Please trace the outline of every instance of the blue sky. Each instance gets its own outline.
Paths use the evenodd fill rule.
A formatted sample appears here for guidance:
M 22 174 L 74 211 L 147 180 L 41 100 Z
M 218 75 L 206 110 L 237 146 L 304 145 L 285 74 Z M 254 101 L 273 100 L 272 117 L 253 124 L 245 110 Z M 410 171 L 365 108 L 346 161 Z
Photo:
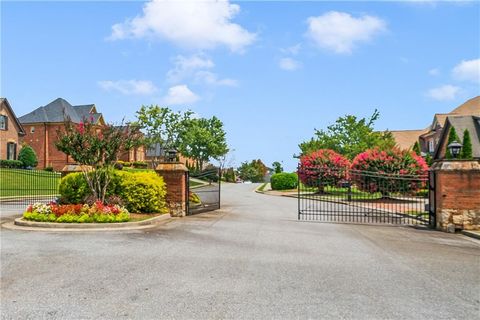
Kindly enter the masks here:
M 282 161 L 287 169 L 294 170 L 296 160 L 291 156 L 298 151 L 298 143 L 313 136 L 314 128 L 323 128 L 340 116 L 347 114 L 369 116 L 378 107 L 382 116 L 376 125 L 377 129 L 418 129 L 428 125 L 434 113 L 447 112 L 467 99 L 479 94 L 480 42 L 480 2 L 217 2 L 168 2 L 1 2 L 1 95 L 8 98 L 18 117 L 61 96 L 73 104 L 95 103 L 108 121 L 133 120 L 136 110 L 143 104 L 167 105 L 176 110 L 190 109 L 202 116 L 217 116 L 224 121 L 229 144 L 234 151 L 229 157 L 237 166 L 241 161 L 261 158 L 268 166 L 274 161 Z

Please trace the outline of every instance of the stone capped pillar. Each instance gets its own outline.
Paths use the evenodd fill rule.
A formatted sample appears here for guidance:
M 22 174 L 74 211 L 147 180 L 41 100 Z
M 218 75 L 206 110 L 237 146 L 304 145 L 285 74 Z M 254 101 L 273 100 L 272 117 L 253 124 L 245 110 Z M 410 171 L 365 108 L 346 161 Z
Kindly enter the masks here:
M 158 175 L 162 176 L 166 184 L 167 193 L 166 196 L 166 201 L 170 211 L 170 215 L 176 217 L 182 217 L 186 215 L 187 205 L 188 200 L 186 195 L 187 189 L 187 174 L 188 170 L 185 165 L 179 162 L 165 162 L 158 165 L 155 170 Z
M 443 160 L 434 163 L 430 169 L 434 174 L 434 205 L 436 216 L 436 228 L 448 232 L 455 232 L 455 230 L 480 230 L 480 161 L 476 160 Z
M 87 171 L 91 171 L 94 169 L 90 166 L 83 165 L 78 165 L 74 164 L 74 165 L 65 165 L 61 171 L 61 177 L 63 177 L 71 173 Z

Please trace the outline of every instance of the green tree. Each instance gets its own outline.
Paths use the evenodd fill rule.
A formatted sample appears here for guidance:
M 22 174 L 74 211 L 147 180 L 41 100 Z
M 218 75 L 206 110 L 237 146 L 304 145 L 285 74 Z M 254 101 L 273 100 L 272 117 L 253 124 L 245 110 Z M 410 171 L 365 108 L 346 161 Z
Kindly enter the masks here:
M 183 112 L 175 112 L 168 108 L 155 105 L 145 106 L 144 105 L 136 112 L 137 118 L 135 124 L 145 132 L 144 142 L 147 148 L 155 148 L 158 144 L 163 150 L 174 149 L 179 149 L 181 144 L 180 140 L 182 135 L 185 130 L 187 122 L 191 119 L 193 112 L 189 111 Z M 156 166 L 160 160 L 162 156 L 156 153 L 152 161 L 154 166 Z
M 33 168 L 37 166 L 38 162 L 37 156 L 33 148 L 28 145 L 24 145 L 20 151 L 18 156 L 18 160 L 22 162 L 24 167 L 31 167 Z
M 419 144 L 417 140 L 413 146 L 412 151 L 416 153 L 417 155 L 421 155 L 420 145 Z
M 184 127 L 179 138 L 179 150 L 183 155 L 192 159 L 195 161 L 195 167 L 200 170 L 202 170 L 204 163 L 208 162 L 210 159 L 214 159 L 218 160 L 229 151 L 226 141 L 226 134 L 223 127 L 223 123 L 216 117 L 214 115 L 211 119 L 203 118 L 190 119 L 183 122 Z
M 238 174 L 241 179 L 245 181 L 258 182 L 263 182 L 267 172 L 267 168 L 260 159 L 256 160 L 252 160 L 251 162 L 243 162 L 238 169 Z
M 460 140 L 458 136 L 454 127 L 452 126 L 450 129 L 447 144 L 447 146 L 450 144 L 455 141 L 460 142 Z M 449 148 L 447 147 L 446 153 L 446 158 L 448 159 L 452 159 L 453 157 L 453 155 L 451 153 Z
M 274 172 L 277 173 L 282 173 L 284 169 L 283 168 L 280 162 L 276 161 L 272 163 L 272 167 L 274 168 Z
M 371 117 L 358 119 L 356 116 L 348 115 L 338 118 L 334 124 L 328 126 L 326 130 L 315 130 L 315 137 L 299 145 L 302 156 L 320 149 L 330 149 L 345 156 L 351 160 L 358 154 L 368 149 L 377 148 L 381 150 L 387 150 L 395 147 L 395 141 L 392 134 L 389 131 L 383 132 L 374 131 L 374 124 L 380 115 L 376 109 Z
M 469 130 L 467 129 L 464 130 L 463 136 L 462 149 L 460 157 L 462 159 L 472 159 L 473 157 L 472 143 Z

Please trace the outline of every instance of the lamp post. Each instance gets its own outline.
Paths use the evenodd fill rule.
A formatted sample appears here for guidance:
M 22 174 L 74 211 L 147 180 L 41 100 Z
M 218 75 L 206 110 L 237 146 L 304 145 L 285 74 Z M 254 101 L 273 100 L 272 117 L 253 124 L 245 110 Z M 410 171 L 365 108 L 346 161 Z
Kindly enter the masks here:
M 167 161 L 170 162 L 175 162 L 176 160 L 177 150 L 173 149 L 171 149 L 167 151 Z
M 450 153 L 453 157 L 453 158 L 457 158 L 460 153 L 461 147 L 462 149 L 462 144 L 456 141 L 454 141 L 448 145 L 447 148 L 449 149 Z

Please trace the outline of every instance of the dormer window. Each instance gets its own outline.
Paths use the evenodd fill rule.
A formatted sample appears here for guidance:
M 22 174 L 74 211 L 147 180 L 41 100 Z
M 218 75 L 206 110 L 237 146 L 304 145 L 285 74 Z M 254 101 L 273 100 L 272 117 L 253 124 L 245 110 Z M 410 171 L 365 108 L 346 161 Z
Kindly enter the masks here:
M 8 128 L 8 117 L 5 115 L 0 115 L 0 130 L 7 130 Z

